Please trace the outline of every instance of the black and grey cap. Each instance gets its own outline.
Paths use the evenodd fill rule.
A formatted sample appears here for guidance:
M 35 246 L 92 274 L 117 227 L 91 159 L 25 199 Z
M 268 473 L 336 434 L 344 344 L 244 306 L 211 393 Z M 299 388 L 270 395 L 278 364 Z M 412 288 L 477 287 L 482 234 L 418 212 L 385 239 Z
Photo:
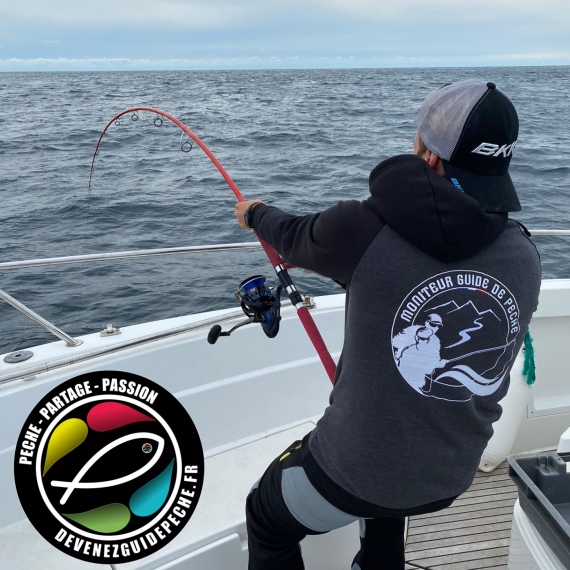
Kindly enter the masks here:
M 441 159 L 447 177 L 456 187 L 477 200 L 486 212 L 520 211 L 521 206 L 508 170 L 517 139 L 519 126 L 517 113 L 511 101 L 492 82 L 486 83 L 474 80 L 469 80 L 449 84 L 430 93 L 425 100 L 420 111 L 416 130 L 427 147 Z

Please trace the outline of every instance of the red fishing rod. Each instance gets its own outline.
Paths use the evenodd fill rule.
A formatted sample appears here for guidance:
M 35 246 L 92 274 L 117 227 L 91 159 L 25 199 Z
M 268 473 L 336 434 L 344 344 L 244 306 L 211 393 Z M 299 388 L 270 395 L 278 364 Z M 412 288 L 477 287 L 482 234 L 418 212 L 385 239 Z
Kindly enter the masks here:
M 274 248 L 256 234 L 281 284 L 278 295 L 281 288 L 285 290 L 299 317 L 331 381 L 333 383 L 336 370 L 336 365 L 329 352 L 320 333 L 299 292 L 285 267 L 285 263 Z M 198 136 L 183 123 L 173 116 L 163 111 L 150 107 L 135 107 L 123 111 L 112 118 L 102 132 L 97 143 L 92 162 L 89 180 L 89 190 L 91 188 L 95 162 L 101 143 L 109 128 L 114 124 L 119 125 L 121 117 L 129 114 L 132 120 L 138 120 L 138 112 L 145 111 L 157 114 L 153 124 L 161 126 L 165 118 L 176 125 L 202 149 L 220 173 L 239 201 L 243 203 L 245 199 L 229 175 L 214 155 Z M 240 291 L 249 284 L 257 287 L 261 283 L 251 279 L 240 285 Z M 229 333 L 221 333 L 220 327 L 215 336 L 226 335 Z M 189 142 L 183 142 L 180 147 L 187 152 L 183 146 Z M 252 318 L 248 322 L 262 322 Z M 237 297 L 241 301 L 244 308 L 242 297 Z

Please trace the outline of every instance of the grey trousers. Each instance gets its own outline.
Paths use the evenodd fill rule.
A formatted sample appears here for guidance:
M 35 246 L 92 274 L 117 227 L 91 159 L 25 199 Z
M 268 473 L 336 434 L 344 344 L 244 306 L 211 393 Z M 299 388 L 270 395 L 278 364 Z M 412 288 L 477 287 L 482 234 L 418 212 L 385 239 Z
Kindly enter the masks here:
M 354 558 L 351 570 L 404 570 L 404 539 L 405 517 L 364 518 L 344 512 L 327 501 L 310 482 L 300 462 L 301 441 L 297 441 L 271 464 L 259 481 L 254 485 L 247 499 L 246 508 L 250 570 L 303 570 L 304 566 L 299 543 L 306 535 L 321 534 L 345 526 L 359 520 L 361 548 Z

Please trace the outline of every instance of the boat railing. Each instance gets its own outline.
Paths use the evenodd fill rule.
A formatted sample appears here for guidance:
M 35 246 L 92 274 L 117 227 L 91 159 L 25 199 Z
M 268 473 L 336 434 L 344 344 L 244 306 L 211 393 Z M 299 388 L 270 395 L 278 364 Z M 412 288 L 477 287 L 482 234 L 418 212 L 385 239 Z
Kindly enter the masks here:
M 570 236 L 570 230 L 552 230 L 542 229 L 534 230 L 532 229 L 528 232 L 533 236 Z
M 227 251 L 240 251 L 262 248 L 261 244 L 257 241 L 235 243 L 138 250 L 80 255 L 38 259 L 0 263 L 0 271 L 80 263 L 99 262 L 169 255 L 207 253 Z M 73 348 L 81 345 L 82 341 L 69 335 L 22 303 L 4 291 L 0 289 L 0 299 L 11 305 L 27 317 L 43 327 L 64 342 L 67 347 Z M 226 313 L 221 316 L 171 329 L 122 343 L 113 346 L 113 351 L 122 350 L 129 347 L 204 327 L 238 317 L 243 313 Z M 0 376 L 0 384 L 11 380 L 44 372 L 48 370 L 48 364 L 43 364 L 18 372 Z M 556 230 L 538 229 L 529 231 L 534 236 L 570 236 L 570 230 Z M 82 353 L 80 360 L 88 359 L 109 352 L 109 349 L 102 348 Z M 67 357 L 49 364 L 49 369 L 71 363 Z M 306 302 L 309 307 L 313 306 L 308 296 Z M 18 362 L 15 356 L 10 362 Z M 78 361 L 75 355 L 71 361 Z M 108 326 L 109 331 L 114 330 Z
M 70 264 L 120 260 L 147 257 L 155 257 L 169 255 L 207 253 L 229 251 L 238 251 L 256 249 L 261 249 L 261 244 L 257 241 L 244 242 L 197 246 L 186 246 L 180 247 L 122 251 L 118 252 L 100 253 L 81 255 L 8 262 L 0 262 L 0 271 Z M 570 236 L 570 230 L 546 230 L 529 230 L 532 236 Z
M 83 263 L 120 260 L 144 257 L 152 257 L 168 255 L 205 253 L 229 251 L 237 251 L 253 249 L 261 249 L 261 244 L 257 241 L 249 242 L 196 246 L 194 246 L 124 251 L 119 252 L 101 253 L 38 259 L 0 263 L 0 271 L 9 270 L 51 266 L 67 264 Z
M 159 340 L 208 327 L 233 319 L 243 317 L 243 311 L 235 311 L 227 312 L 220 316 L 213 317 L 145 335 L 108 346 L 100 347 L 79 353 L 75 353 L 36 365 L 18 369 L 14 372 L 0 375 L 0 385 L 9 382 L 17 380 L 32 380 L 39 374 L 63 367 L 92 359 L 96 357 L 111 354 Z M 282 306 L 290 305 L 291 301 L 283 301 Z M 29 351 L 18 351 L 22 353 Z M 17 356 L 18 352 L 12 354 Z
M 0 289 L 0 299 L 1 299 L 15 308 L 23 314 L 38 324 L 39 324 L 58 338 L 64 341 L 67 347 L 75 347 L 81 345 L 82 341 L 74 338 L 70 336 L 53 324 L 45 319 L 4 291 Z
M 119 252 L 101 253 L 38 259 L 0 263 L 0 271 L 80 263 L 107 261 L 168 255 L 245 250 L 261 248 L 261 244 L 257 241 L 250 242 L 195 246 L 185 246 L 181 247 L 123 251 Z M 66 347 L 76 347 L 82 344 L 81 339 L 75 339 L 0 288 L 0 299 L 9 304 L 30 319 L 43 327 L 65 343 Z M 15 357 L 12 361 L 19 361 Z

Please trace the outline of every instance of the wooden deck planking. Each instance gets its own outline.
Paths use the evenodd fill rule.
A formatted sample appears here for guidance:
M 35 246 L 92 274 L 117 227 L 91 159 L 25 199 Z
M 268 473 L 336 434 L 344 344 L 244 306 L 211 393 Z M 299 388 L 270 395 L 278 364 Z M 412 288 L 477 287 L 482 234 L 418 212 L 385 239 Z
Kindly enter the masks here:
M 445 542 L 446 547 L 464 544 L 476 544 L 480 542 L 486 542 L 491 536 L 495 539 L 511 537 L 511 527 L 504 529 L 483 531 L 476 534 L 470 533 L 457 536 L 449 536 L 449 531 L 442 533 L 430 533 L 437 535 L 430 540 L 424 540 L 420 542 L 413 542 L 406 547 L 406 552 L 416 552 L 420 551 L 427 555 L 428 550 L 433 549 L 433 545 L 438 541 L 442 543 Z M 479 527 L 481 530 L 485 527 Z
M 512 510 L 512 507 L 515 501 L 510 498 L 502 500 L 492 500 L 485 502 L 481 502 L 473 504 L 461 505 L 457 506 L 453 505 L 444 511 L 445 514 L 441 514 L 437 516 L 436 512 L 429 515 L 423 515 L 413 518 L 415 519 L 429 521 L 430 525 L 435 519 L 439 520 L 442 515 L 452 520 L 454 516 L 465 519 L 470 517 L 465 517 L 466 514 L 469 515 L 476 512 L 482 516 L 489 514 L 493 514 L 493 511 L 504 508 Z M 484 512 L 486 511 L 491 511 L 488 513 Z
M 425 533 L 419 536 L 411 534 L 409 550 L 411 556 L 413 552 L 414 557 L 422 556 L 423 551 L 433 548 L 434 544 L 443 545 L 454 542 L 454 539 L 466 536 L 470 536 L 472 542 L 486 540 L 490 534 L 499 533 L 506 530 L 510 530 L 510 523 L 503 522 L 489 525 L 484 525 L 481 519 L 472 520 L 472 526 L 463 529 L 467 534 L 458 526 L 448 530 L 442 530 L 439 524 L 430 529 L 431 538 L 426 541 L 418 540 L 425 536 Z M 421 544 L 421 549 L 415 546 Z M 473 530 L 476 532 L 469 533 Z
M 473 490 L 487 489 L 494 488 L 500 488 L 504 486 L 506 481 L 510 481 L 510 477 L 506 474 L 505 476 L 499 477 L 490 481 L 482 480 L 478 480 L 474 481 L 472 486 Z
M 507 569 L 508 561 L 508 555 L 503 556 L 489 557 L 483 560 L 478 560 L 464 561 L 459 563 L 446 565 L 439 565 L 431 567 L 427 570 L 478 570 Z M 406 570 L 417 570 L 423 568 L 420 566 L 413 566 L 409 564 L 405 565 Z
M 487 478 L 487 477 L 499 474 L 503 474 L 508 473 L 508 463 L 509 462 L 505 461 L 491 472 L 492 473 L 487 473 L 479 470 L 476 472 L 475 479 L 476 480 L 479 478 Z
M 481 525 L 479 521 L 474 521 L 476 524 L 468 525 L 462 523 L 454 528 L 448 528 L 442 529 L 441 526 L 447 527 L 450 525 L 438 525 L 437 530 L 431 528 L 421 527 L 422 532 L 409 537 L 408 542 L 408 551 L 410 551 L 411 546 L 416 544 L 448 538 L 461 537 L 469 537 L 470 540 L 476 540 L 478 535 L 486 532 L 510 530 L 510 522 L 501 522 Z
M 406 549 L 407 570 L 416 570 L 421 567 L 430 570 L 482 570 L 486 569 L 507 570 L 507 565 L 513 507 L 517 497 L 517 489 L 508 476 L 508 465 L 506 461 L 491 473 L 478 472 L 470 489 L 445 510 L 411 518 Z

